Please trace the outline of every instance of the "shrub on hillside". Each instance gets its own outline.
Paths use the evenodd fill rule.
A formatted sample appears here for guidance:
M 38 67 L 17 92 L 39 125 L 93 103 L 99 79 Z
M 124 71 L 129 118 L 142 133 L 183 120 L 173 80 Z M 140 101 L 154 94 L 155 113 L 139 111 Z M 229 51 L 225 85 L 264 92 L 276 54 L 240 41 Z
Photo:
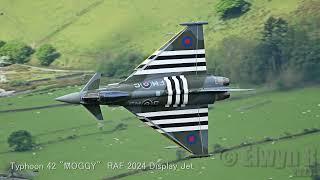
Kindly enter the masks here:
M 142 63 L 143 57 L 141 54 L 134 52 L 130 52 L 128 53 L 122 53 L 113 57 L 106 57 L 114 59 L 110 61 L 104 60 L 102 61 L 98 70 L 100 72 L 102 72 L 107 75 L 105 76 L 111 77 L 124 78 L 128 76 L 141 61 Z
M 216 7 L 216 11 L 220 17 L 224 19 L 229 18 L 236 17 L 250 10 L 251 3 L 250 5 L 250 3 L 245 1 L 246 0 L 221 0 L 217 3 Z
M 0 49 L 4 44 L 5 46 L 5 42 L 1 40 L 0 41 Z
M 0 56 L 7 56 L 9 57 L 9 61 L 13 63 L 17 63 L 22 64 L 27 62 L 30 60 L 30 56 L 34 53 L 34 51 L 31 47 L 24 43 L 19 41 L 10 41 L 6 43 L 0 48 Z
M 35 145 L 32 138 L 31 133 L 25 130 L 19 130 L 14 132 L 9 136 L 7 141 L 10 147 L 12 147 L 14 150 L 19 152 L 31 150 L 34 146 Z
M 48 44 L 43 44 L 45 45 L 42 45 L 37 49 L 36 54 L 37 59 L 39 60 L 41 65 L 48 66 L 58 58 L 60 57 L 60 53 L 56 51 L 56 50 L 52 45 Z
M 26 86 L 30 85 L 30 82 L 22 80 L 11 80 L 13 81 L 9 81 L 9 85 L 14 87 L 21 86 Z

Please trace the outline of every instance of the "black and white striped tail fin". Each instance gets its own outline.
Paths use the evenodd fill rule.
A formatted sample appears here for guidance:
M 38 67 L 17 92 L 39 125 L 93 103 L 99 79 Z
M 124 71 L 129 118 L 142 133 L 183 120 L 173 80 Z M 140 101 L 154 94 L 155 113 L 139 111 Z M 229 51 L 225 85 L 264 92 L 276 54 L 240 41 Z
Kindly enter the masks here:
M 185 23 L 180 25 L 187 26 L 177 34 L 170 40 L 158 50 L 149 57 L 136 68 L 134 73 L 130 75 L 128 79 L 135 79 L 139 78 L 142 79 L 151 77 L 156 76 L 160 76 L 164 74 L 174 75 L 189 74 L 201 74 L 206 73 L 206 67 L 205 50 L 203 29 L 203 25 L 208 24 L 205 22 L 196 22 L 194 23 Z
M 203 105 L 201 106 L 189 106 L 181 107 L 159 108 L 158 110 L 152 109 L 151 111 L 149 107 L 137 106 L 131 106 L 125 107 L 130 111 L 134 113 L 140 120 L 146 123 L 146 124 L 167 137 L 189 152 L 199 156 L 208 155 L 208 105 Z

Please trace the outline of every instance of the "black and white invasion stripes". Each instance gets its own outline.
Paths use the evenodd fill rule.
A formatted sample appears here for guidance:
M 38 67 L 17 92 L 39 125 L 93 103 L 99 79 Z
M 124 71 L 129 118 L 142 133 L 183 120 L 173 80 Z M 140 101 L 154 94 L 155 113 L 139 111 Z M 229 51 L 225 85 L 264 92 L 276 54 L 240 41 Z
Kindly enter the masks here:
M 166 111 L 149 112 L 143 113 L 137 113 L 138 116 L 148 118 L 152 123 L 148 122 L 147 120 L 141 119 L 143 121 L 148 125 L 152 127 L 161 133 L 165 133 L 162 131 L 169 132 L 191 131 L 200 130 L 208 130 L 208 107 L 203 107 L 205 108 L 185 109 Z M 159 126 L 162 130 L 158 129 Z
M 141 75 L 154 74 L 167 73 L 188 72 L 192 72 L 206 71 L 205 49 L 199 49 L 195 50 L 186 50 L 164 51 L 157 51 L 137 67 L 137 71 L 133 75 Z
M 188 83 L 186 77 L 183 75 L 178 76 L 164 77 L 164 82 L 165 80 L 166 84 L 168 95 L 167 103 L 166 103 L 165 107 L 169 107 L 171 106 L 176 107 L 180 106 L 182 107 L 186 106 L 187 103 L 188 105 L 188 92 L 189 94 Z

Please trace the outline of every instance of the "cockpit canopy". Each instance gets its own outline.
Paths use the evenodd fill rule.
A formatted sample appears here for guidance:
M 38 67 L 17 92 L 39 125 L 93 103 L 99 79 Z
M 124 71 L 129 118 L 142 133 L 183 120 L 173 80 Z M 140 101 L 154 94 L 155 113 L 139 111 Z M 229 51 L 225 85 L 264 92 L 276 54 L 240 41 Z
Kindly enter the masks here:
M 121 91 L 103 91 L 99 92 L 100 99 L 101 98 L 116 98 L 129 97 L 129 93 Z

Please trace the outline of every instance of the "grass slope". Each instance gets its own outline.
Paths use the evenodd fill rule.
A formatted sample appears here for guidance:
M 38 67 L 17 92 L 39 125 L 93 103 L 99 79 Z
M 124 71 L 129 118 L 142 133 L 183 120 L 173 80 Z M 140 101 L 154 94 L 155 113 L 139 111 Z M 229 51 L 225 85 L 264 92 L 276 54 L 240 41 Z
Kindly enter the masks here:
M 51 43 L 59 49 L 63 55 L 54 65 L 72 68 L 85 68 L 94 69 L 100 60 L 106 61 L 111 60 L 105 55 L 120 53 L 126 51 L 138 51 L 145 55 L 150 54 L 173 35 L 168 33 L 176 33 L 181 28 L 177 25 L 182 22 L 204 20 L 210 23 L 205 30 L 207 37 L 207 47 L 213 47 L 224 38 L 233 35 L 237 35 L 247 38 L 256 38 L 263 25 L 264 20 L 270 15 L 278 15 L 287 16 L 298 7 L 300 0 L 286 0 L 280 1 L 272 0 L 268 1 L 262 0 L 251 0 L 252 6 L 251 10 L 247 13 L 239 18 L 223 22 L 219 21 L 214 11 L 214 6 L 217 0 L 204 0 L 200 2 L 196 0 L 144 0 L 134 1 L 126 0 L 122 1 L 112 0 L 92 0 L 88 1 L 84 0 L 72 0 L 68 1 L 58 0 L 47 1 L 37 0 L 30 2 L 19 0 L 17 1 L 5 0 L 0 1 L 0 11 L 5 13 L 0 18 L 1 29 L 0 30 L 0 39 L 6 40 L 15 39 L 21 39 L 35 46 L 44 43 Z
M 125 169 L 118 169 L 114 170 L 107 168 L 107 162 L 127 162 L 131 161 L 146 162 L 162 160 L 166 161 L 175 160 L 175 150 L 163 148 L 174 144 L 150 128 L 141 127 L 142 123 L 131 114 L 122 108 L 103 108 L 103 113 L 106 119 L 103 131 L 98 130 L 92 116 L 83 108 L 79 106 L 70 106 L 13 113 L 0 113 L 0 170 L 4 170 L 9 162 L 13 161 L 43 164 L 50 162 L 57 162 L 57 170 L 46 170 L 40 171 L 35 179 L 99 179 L 129 171 Z M 226 147 L 236 145 L 245 142 L 251 142 L 263 139 L 265 136 L 274 137 L 283 136 L 285 132 L 294 133 L 302 132 L 306 128 L 319 128 L 320 109 L 319 100 L 315 98 L 319 92 L 319 87 L 294 90 L 287 92 L 272 92 L 241 99 L 216 103 L 210 111 L 210 128 L 209 139 L 210 151 L 212 151 L 213 144 L 218 143 Z M 193 159 L 187 163 L 193 163 L 194 170 L 164 171 L 152 171 L 128 177 L 128 179 L 175 179 L 179 178 L 190 179 L 198 178 L 205 179 L 213 177 L 220 179 L 267 179 L 271 177 L 275 179 L 287 179 L 294 174 L 294 168 L 287 167 L 282 169 L 275 167 L 264 168 L 258 167 L 246 167 L 247 160 L 242 159 L 233 166 L 229 166 L 225 161 L 216 156 L 215 158 L 199 159 Z M 0 110 L 54 104 L 53 98 L 78 89 L 71 87 L 49 94 L 40 94 L 36 95 L 5 98 L 1 98 Z M 7 152 L 9 149 L 5 141 L 10 132 L 21 129 L 31 131 L 36 137 L 36 141 L 41 144 L 42 149 L 30 152 L 20 153 Z M 262 150 L 275 150 L 283 152 L 303 152 L 307 149 L 319 149 L 319 135 L 317 134 L 290 140 L 259 145 Z M 85 171 L 81 170 L 64 170 L 58 161 L 75 161 L 79 162 L 88 161 L 102 161 L 96 170 Z M 248 149 L 232 151 L 245 158 Z M 123 123 L 128 126 L 126 130 L 115 130 L 119 123 Z M 67 138 L 75 134 L 76 138 Z M 303 155 L 302 162 L 307 161 Z M 310 179 L 306 177 L 300 179 Z

